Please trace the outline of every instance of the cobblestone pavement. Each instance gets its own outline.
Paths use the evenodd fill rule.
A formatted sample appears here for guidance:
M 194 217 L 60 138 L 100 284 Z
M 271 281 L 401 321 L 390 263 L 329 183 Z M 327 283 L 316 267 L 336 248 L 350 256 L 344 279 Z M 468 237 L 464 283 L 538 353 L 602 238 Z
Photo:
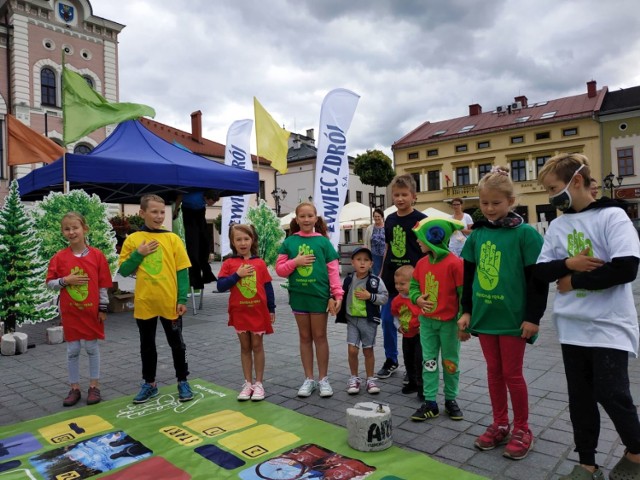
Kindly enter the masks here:
M 556 479 L 571 470 L 577 458 L 574 452 L 561 354 L 554 327 L 549 314 L 544 317 L 539 338 L 535 345 L 526 347 L 525 372 L 529 387 L 531 428 L 536 438 L 532 452 L 520 462 L 502 458 L 502 449 L 480 452 L 473 447 L 473 441 L 491 422 L 485 364 L 476 338 L 462 345 L 459 403 L 465 415 L 464 421 L 453 422 L 446 415 L 421 423 L 411 422 L 409 417 L 420 404 L 416 397 L 401 394 L 403 367 L 388 379 L 380 381 L 382 392 L 375 397 L 364 393 L 354 397 L 346 394 L 348 374 L 345 327 L 329 320 L 330 362 L 330 377 L 335 393 L 332 398 L 321 398 L 316 394 L 306 399 L 297 398 L 296 392 L 303 379 L 294 317 L 287 305 L 287 292 L 280 287 L 281 280 L 274 279 L 277 307 L 276 333 L 265 338 L 266 362 L 265 387 L 268 401 L 336 425 L 345 426 L 345 410 L 356 402 L 373 399 L 390 405 L 393 413 L 393 436 L 395 445 L 426 454 L 442 462 L 494 479 Z M 62 411 L 62 398 L 67 394 L 66 345 L 48 345 L 44 343 L 46 323 L 22 327 L 36 347 L 24 355 L 0 358 L 0 426 Z M 184 334 L 192 378 L 200 378 L 237 390 L 242 382 L 238 343 L 232 329 L 228 326 L 226 313 L 228 294 L 212 293 L 213 285 L 208 285 L 203 298 L 203 308 L 194 315 L 191 306 L 184 320 Z M 137 393 L 140 377 L 137 330 L 131 313 L 109 314 L 107 322 L 107 340 L 101 344 L 103 398 L 109 399 Z M 597 462 L 608 472 L 623 454 L 623 447 L 608 417 L 603 413 Z M 168 346 L 160 328 L 158 335 L 159 358 L 158 381 L 161 385 L 175 382 Z M 640 362 L 630 360 L 630 376 L 635 400 L 640 401 Z M 380 367 L 384 359 L 380 332 L 376 352 L 376 368 Z M 121 288 L 133 289 L 133 280 L 118 278 Z M 88 368 L 84 351 L 81 356 L 81 373 L 86 376 Z M 633 286 L 637 298 L 640 280 Z M 87 388 L 87 379 L 83 378 L 83 388 Z M 444 398 L 438 399 L 442 411 Z M 550 306 L 554 295 L 552 290 L 549 300 Z

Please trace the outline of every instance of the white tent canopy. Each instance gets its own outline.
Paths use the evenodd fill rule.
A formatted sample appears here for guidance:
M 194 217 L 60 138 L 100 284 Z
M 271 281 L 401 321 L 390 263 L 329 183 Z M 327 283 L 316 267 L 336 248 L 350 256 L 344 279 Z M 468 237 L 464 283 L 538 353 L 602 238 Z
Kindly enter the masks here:
M 370 223 L 372 213 L 371 208 L 359 202 L 350 202 L 343 206 L 340 212 L 339 219 L 340 223 L 349 222 L 351 223 L 359 221 L 366 221 Z
M 428 216 L 433 217 L 449 218 L 451 215 L 438 209 L 431 207 L 429 207 L 421 212 Z M 384 214 L 385 218 L 389 215 L 393 213 L 397 212 L 397 208 L 393 205 L 384 210 Z
M 295 211 L 293 211 L 283 217 L 280 218 L 280 226 L 285 229 L 288 229 L 293 218 L 295 218 Z

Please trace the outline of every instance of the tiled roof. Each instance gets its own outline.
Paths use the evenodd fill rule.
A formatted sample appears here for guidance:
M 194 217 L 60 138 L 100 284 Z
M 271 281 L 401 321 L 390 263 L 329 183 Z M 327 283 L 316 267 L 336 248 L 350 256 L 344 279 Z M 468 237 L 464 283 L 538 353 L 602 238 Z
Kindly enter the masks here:
M 640 86 L 636 86 L 629 88 L 621 89 L 616 91 L 608 92 L 600 110 L 600 114 L 609 114 L 640 109 Z
M 314 159 L 317 157 L 317 148 L 313 146 L 309 145 L 305 143 L 300 143 L 299 148 L 289 147 L 287 155 L 287 162 L 292 163 L 305 160 Z
M 590 98 L 587 93 L 544 102 L 532 103 L 526 107 L 511 110 L 507 109 L 502 113 L 498 113 L 492 108 L 489 112 L 466 116 L 432 123 L 427 121 L 394 143 L 392 149 L 407 147 L 461 137 L 470 137 L 495 131 L 514 129 L 532 125 L 551 123 L 589 116 L 599 110 L 608 88 L 604 87 Z
M 159 122 L 146 118 L 141 118 L 140 122 L 153 133 L 171 143 L 176 142 L 187 148 L 194 153 L 205 156 L 224 159 L 225 153 L 225 145 L 204 138 L 200 141 L 196 141 L 190 132 L 183 131 Z
M 224 160 L 225 154 L 225 145 L 203 138 L 199 142 L 193 138 L 192 133 L 184 131 L 150 119 L 142 117 L 139 121 L 153 133 L 162 138 L 170 143 L 177 143 L 188 149 L 192 152 L 202 156 L 211 157 Z M 261 165 L 272 163 L 261 157 L 260 161 Z M 256 164 L 257 158 L 252 153 L 252 161 Z

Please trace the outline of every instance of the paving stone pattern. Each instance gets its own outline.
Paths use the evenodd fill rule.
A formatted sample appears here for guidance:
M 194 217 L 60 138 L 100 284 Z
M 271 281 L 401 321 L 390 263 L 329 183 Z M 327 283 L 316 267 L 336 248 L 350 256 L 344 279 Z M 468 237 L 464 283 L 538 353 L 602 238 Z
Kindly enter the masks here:
M 276 333 L 265 338 L 266 361 L 265 386 L 268 401 L 339 426 L 346 426 L 346 409 L 358 402 L 373 400 L 390 405 L 393 417 L 393 437 L 395 445 L 426 454 L 442 462 L 494 479 L 557 479 L 571 470 L 577 459 L 574 451 L 561 354 L 549 307 L 541 325 L 541 333 L 535 345 L 526 347 L 525 372 L 529 387 L 530 424 L 535 437 L 535 445 L 528 457 L 520 461 L 513 461 L 502 457 L 502 448 L 482 453 L 473 447 L 473 441 L 492 421 L 487 387 L 485 362 L 476 338 L 462 345 L 459 403 L 465 417 L 463 421 L 452 421 L 444 413 L 444 398 L 439 397 L 440 417 L 420 423 L 413 422 L 408 418 L 420 404 L 415 395 L 401 394 L 403 367 L 388 379 L 380 381 L 381 393 L 375 396 L 365 393 L 355 396 L 346 394 L 348 375 L 345 326 L 329 320 L 330 378 L 335 394 L 330 398 L 320 398 L 317 393 L 306 399 L 297 398 L 296 392 L 303 380 L 295 321 L 287 303 L 287 292 L 280 287 L 282 281 L 274 276 L 277 307 Z M 49 345 L 45 343 L 46 328 L 57 323 L 50 322 L 21 328 L 36 346 L 23 355 L 0 357 L 0 426 L 39 417 L 63 410 L 62 399 L 68 393 L 65 344 Z M 205 288 L 202 309 L 195 316 L 190 304 L 184 320 L 184 334 L 192 378 L 201 378 L 232 389 L 240 389 L 242 380 L 237 338 L 232 328 L 227 326 L 227 293 L 213 293 L 214 283 Z M 138 332 L 131 313 L 109 314 L 106 326 L 107 340 L 101 344 L 101 391 L 104 399 L 136 395 L 141 378 Z M 608 472 L 622 455 L 624 448 L 606 414 L 602 411 L 602 425 L 597 462 Z M 162 385 L 175 382 L 170 353 L 162 329 L 158 327 L 157 339 L 159 358 L 157 381 Z M 633 358 L 630 362 L 630 374 L 634 399 L 640 402 L 640 363 Z M 83 399 L 78 405 L 84 405 L 88 383 L 88 361 L 84 350 L 81 355 Z M 376 369 L 384 362 L 381 332 L 376 347 Z M 134 289 L 133 279 L 117 278 L 121 289 Z M 633 289 L 638 299 L 640 281 L 636 281 Z M 555 293 L 553 286 L 548 300 L 550 306 Z M 219 271 L 220 264 L 215 264 L 214 272 Z

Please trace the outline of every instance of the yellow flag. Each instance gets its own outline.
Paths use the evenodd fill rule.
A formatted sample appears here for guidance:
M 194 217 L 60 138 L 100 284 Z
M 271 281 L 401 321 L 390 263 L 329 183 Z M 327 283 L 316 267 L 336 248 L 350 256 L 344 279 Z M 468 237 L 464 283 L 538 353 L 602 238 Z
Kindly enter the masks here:
M 256 135 L 257 151 L 258 156 L 271 161 L 271 166 L 277 170 L 282 174 L 286 173 L 287 167 L 288 140 L 290 132 L 279 126 L 254 96 L 254 104 Z

